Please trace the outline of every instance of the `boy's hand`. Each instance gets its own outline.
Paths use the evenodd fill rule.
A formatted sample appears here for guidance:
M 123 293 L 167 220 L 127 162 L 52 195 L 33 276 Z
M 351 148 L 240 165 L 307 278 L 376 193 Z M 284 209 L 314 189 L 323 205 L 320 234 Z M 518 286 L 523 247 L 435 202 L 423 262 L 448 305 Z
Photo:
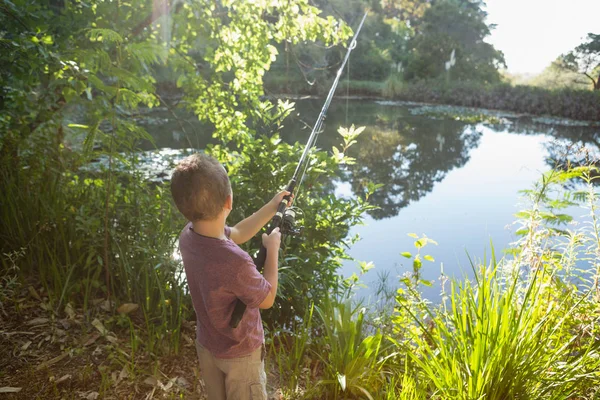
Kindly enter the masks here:
M 279 247 L 280 247 L 281 235 L 279 227 L 277 227 L 271 232 L 270 236 L 263 232 L 262 238 L 262 242 L 264 247 L 269 251 L 278 251 Z
M 283 190 L 276 194 L 270 202 L 274 209 L 276 211 L 279 205 L 282 201 L 285 196 L 290 195 L 290 192 L 286 190 Z M 294 197 L 292 194 L 291 200 L 288 205 L 289 207 L 293 203 Z

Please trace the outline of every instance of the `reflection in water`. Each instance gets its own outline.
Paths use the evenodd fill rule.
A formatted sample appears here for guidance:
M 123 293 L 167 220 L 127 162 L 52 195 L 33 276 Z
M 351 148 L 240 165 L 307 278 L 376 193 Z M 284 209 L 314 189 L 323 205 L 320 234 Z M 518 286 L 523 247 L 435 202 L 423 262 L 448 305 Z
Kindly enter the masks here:
M 398 214 L 402 208 L 417 201 L 433 190 L 435 184 L 442 181 L 451 170 L 464 166 L 470 158 L 471 151 L 480 145 L 482 125 L 455 120 L 451 116 L 466 110 L 474 114 L 499 115 L 495 124 L 484 124 L 493 131 L 527 135 L 550 135 L 555 139 L 544 144 L 546 151 L 546 162 L 549 167 L 563 167 L 567 165 L 580 165 L 597 160 L 600 153 L 600 125 L 591 126 L 583 122 L 556 119 L 521 116 L 509 113 L 498 113 L 483 110 L 479 111 L 447 106 L 425 106 L 412 103 L 403 104 L 381 103 L 360 100 L 347 102 L 341 98 L 331 104 L 323 130 L 316 145 L 326 151 L 340 144 L 340 138 L 337 132 L 338 127 L 351 125 L 367 127 L 356 144 L 349 151 L 357 160 L 356 164 L 348 167 L 348 174 L 344 178 L 350 185 L 354 194 L 359 195 L 364 193 L 367 182 L 381 183 L 385 186 L 370 197 L 371 202 L 380 208 L 371 212 L 371 216 L 376 219 L 392 217 Z M 153 147 L 179 149 L 189 147 L 200 149 L 212 141 L 210 127 L 199 122 L 193 115 L 179 108 L 154 110 L 140 121 L 155 140 L 155 145 L 143 144 L 143 149 L 147 150 Z M 287 121 L 280 134 L 285 141 L 305 143 L 322 105 L 321 99 L 297 101 L 295 114 Z M 441 110 L 438 117 L 430 116 L 437 109 Z M 512 163 L 511 154 L 506 154 L 506 161 Z
M 546 134 L 554 138 L 545 144 L 546 154 L 545 161 L 549 168 L 565 169 L 571 167 L 596 165 L 600 164 L 600 123 L 588 123 L 580 121 L 567 121 L 550 118 L 539 118 L 524 117 L 513 120 L 510 125 L 498 125 L 495 129 L 508 131 L 512 133 L 527 135 L 533 135 Z M 595 179 L 594 183 L 598 184 L 600 181 Z
M 356 164 L 349 167 L 351 184 L 355 194 L 363 194 L 368 182 L 381 183 L 385 186 L 370 197 L 370 201 L 380 208 L 371 212 L 372 217 L 378 219 L 394 216 L 411 202 L 416 201 L 431 191 L 435 183 L 440 181 L 445 177 L 446 173 L 454 168 L 463 166 L 469 158 L 469 151 L 478 145 L 481 134 L 474 128 L 455 121 L 438 121 L 420 118 L 418 122 L 413 119 L 380 120 L 376 125 L 368 127 L 351 153 L 357 160 Z
M 350 149 L 351 155 L 357 159 L 356 164 L 348 167 L 341 186 L 348 189 L 349 194 L 363 195 L 367 181 L 386 185 L 369 198 L 381 208 L 365 218 L 366 224 L 351 231 L 363 239 L 352 246 L 349 254 L 359 260 L 373 261 L 378 271 L 399 274 L 411 268 L 398 253 L 413 250 L 413 239 L 405 235 L 410 232 L 425 233 L 440 244 L 426 250 L 437 260 L 423 268 L 423 278 L 430 280 L 438 278 L 441 262 L 448 276 L 460 276 L 471 268 L 465 250 L 476 258 L 481 256 L 492 241 L 497 251 L 506 248 L 516 238 L 504 227 L 514 222 L 519 190 L 526 189 L 550 167 L 587 163 L 586 154 L 575 150 L 583 146 L 590 150 L 590 160 L 596 160 L 600 150 L 600 127 L 569 121 L 521 116 L 515 114 L 478 110 L 466 110 L 475 115 L 491 115 L 496 119 L 459 118 L 452 117 L 461 110 L 453 107 L 410 104 L 378 104 L 372 101 L 346 101 L 338 98 L 331 106 L 317 146 L 328 151 L 342 142 L 337 130 L 339 126 L 367 126 L 356 145 Z M 165 109 L 151 112 L 144 126 L 153 137 L 162 154 L 146 153 L 139 156 L 158 174 L 167 175 L 183 148 L 201 149 L 212 140 L 210 127 L 204 126 L 193 116 L 179 109 L 174 112 Z M 297 101 L 297 110 L 280 131 L 285 141 L 305 143 L 322 105 L 322 100 Z M 355 272 L 356 264 L 349 262 L 340 273 L 348 276 Z M 426 297 L 434 300 L 439 293 L 439 287 L 427 288 Z M 333 177 L 321 176 L 334 189 Z M 147 150 L 155 147 L 147 143 L 143 148 Z M 168 162 L 161 162 L 162 157 L 173 158 Z

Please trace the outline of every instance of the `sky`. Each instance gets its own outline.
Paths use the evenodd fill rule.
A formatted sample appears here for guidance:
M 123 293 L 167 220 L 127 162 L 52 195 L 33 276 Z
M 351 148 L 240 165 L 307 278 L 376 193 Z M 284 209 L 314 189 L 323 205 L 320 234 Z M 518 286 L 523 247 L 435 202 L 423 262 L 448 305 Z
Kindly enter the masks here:
M 509 72 L 521 74 L 536 74 L 541 72 L 554 60 L 561 54 L 566 53 L 582 42 L 589 32 L 600 34 L 600 0 L 487 0 L 488 23 L 498 24 L 496 28 L 486 40 L 504 53 Z

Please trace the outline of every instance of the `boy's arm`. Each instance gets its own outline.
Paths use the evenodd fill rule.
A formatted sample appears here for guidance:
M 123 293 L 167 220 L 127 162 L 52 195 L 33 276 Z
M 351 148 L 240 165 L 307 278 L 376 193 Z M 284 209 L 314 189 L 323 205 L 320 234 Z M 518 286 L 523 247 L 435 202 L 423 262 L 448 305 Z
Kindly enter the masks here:
M 267 309 L 272 307 L 275 301 L 277 295 L 278 279 L 278 254 L 281 235 L 278 228 L 275 228 L 271 234 L 272 235 L 263 234 L 263 244 L 267 250 L 267 254 L 264 266 L 263 276 L 271 284 L 271 289 L 266 297 L 259 306 L 260 309 Z
M 241 221 L 233 227 L 231 228 L 230 237 L 236 244 L 242 244 L 249 240 L 258 233 L 258 232 L 275 214 L 279 205 L 283 199 L 283 197 L 290 194 L 288 191 L 283 190 L 273 197 L 273 199 L 255 213 Z

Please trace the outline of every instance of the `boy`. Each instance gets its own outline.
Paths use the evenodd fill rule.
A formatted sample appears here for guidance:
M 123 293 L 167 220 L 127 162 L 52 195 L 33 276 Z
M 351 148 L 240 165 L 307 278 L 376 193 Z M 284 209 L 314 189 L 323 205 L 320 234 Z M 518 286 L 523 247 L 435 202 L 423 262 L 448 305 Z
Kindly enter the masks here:
M 262 239 L 267 255 L 264 267 L 264 276 L 258 272 L 251 257 L 237 245 L 245 242 L 254 236 L 275 214 L 277 207 L 288 192 L 283 190 L 258 211 L 231 228 L 225 225 L 226 219 L 232 208 L 233 196 L 227 172 L 217 160 L 205 154 L 196 154 L 186 158 L 177 165 L 171 179 L 171 191 L 178 210 L 190 221 L 181 233 L 179 243 L 188 284 L 197 318 L 197 336 L 196 345 L 201 369 L 209 400 L 238 400 L 255 399 L 266 400 L 266 374 L 264 368 L 264 334 L 259 309 L 271 308 L 276 297 L 278 278 L 278 253 L 281 237 L 278 227 L 269 235 L 263 234 Z M 230 328 L 229 324 L 237 299 L 242 301 L 248 306 L 237 328 Z

